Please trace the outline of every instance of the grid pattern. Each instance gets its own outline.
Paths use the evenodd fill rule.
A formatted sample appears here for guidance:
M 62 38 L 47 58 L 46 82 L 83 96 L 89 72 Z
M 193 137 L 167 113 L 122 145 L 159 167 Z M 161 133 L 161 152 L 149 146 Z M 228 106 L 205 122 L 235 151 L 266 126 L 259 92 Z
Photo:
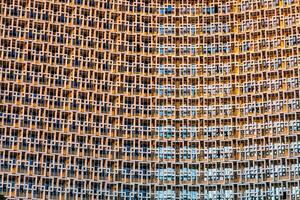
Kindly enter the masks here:
M 206 200 L 300 199 L 300 75 L 300 7 L 299 0 L 150 0 L 1 0 L 0 12 L 0 191 L 12 199 L 198 199 Z

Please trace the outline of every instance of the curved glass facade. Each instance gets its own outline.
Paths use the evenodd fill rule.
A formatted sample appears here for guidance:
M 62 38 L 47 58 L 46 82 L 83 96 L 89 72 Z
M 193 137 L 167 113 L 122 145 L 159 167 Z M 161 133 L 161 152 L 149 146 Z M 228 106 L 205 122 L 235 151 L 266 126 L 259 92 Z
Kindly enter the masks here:
M 300 36 L 300 0 L 155 0 L 4 0 L 0 5 L 0 192 L 11 199 L 177 199 L 226 200 L 279 199 L 300 199 Z

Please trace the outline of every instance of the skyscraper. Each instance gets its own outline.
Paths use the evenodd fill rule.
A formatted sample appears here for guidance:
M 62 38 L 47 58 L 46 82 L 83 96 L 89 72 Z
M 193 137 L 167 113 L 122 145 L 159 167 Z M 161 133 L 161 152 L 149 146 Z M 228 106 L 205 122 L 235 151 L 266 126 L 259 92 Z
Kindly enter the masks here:
M 299 0 L 130 0 L 1 0 L 0 7 L 0 192 L 10 199 L 191 199 L 211 200 L 300 199 L 300 5 Z

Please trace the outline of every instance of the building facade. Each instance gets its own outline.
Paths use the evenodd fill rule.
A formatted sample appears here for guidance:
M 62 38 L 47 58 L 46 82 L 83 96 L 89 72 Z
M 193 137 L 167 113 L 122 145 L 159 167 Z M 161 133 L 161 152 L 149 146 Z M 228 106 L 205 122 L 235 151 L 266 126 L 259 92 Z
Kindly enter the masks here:
M 0 192 L 10 199 L 160 199 L 242 200 L 265 199 L 300 199 L 300 0 L 64 0 L 1 0 L 0 11 Z

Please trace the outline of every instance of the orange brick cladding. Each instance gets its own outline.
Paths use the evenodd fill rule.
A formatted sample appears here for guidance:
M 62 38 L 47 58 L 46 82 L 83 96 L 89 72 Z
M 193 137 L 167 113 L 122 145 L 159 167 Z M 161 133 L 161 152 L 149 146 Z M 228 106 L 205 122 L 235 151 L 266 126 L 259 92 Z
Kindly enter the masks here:
M 0 192 L 10 199 L 168 199 L 232 200 L 273 199 L 300 199 L 300 73 L 299 69 L 300 43 L 300 0 L 159 0 L 0 0 Z

